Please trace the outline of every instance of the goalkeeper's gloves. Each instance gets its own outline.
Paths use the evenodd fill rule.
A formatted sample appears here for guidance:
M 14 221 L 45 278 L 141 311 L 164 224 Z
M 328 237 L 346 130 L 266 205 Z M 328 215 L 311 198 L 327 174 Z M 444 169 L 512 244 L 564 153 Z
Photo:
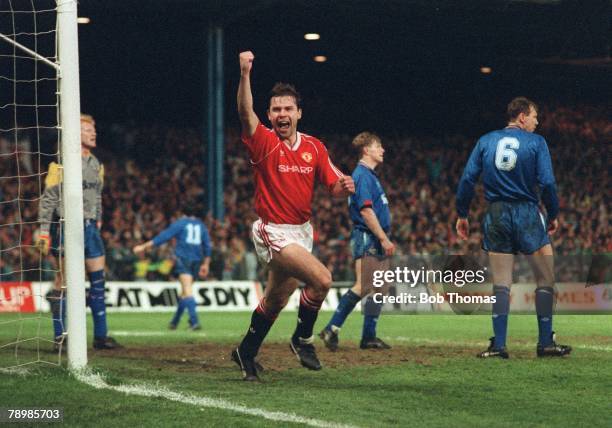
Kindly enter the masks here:
M 49 232 L 41 231 L 38 236 L 36 240 L 35 245 L 41 252 L 42 254 L 46 256 L 49 252 L 51 241 L 51 239 L 49 235 Z

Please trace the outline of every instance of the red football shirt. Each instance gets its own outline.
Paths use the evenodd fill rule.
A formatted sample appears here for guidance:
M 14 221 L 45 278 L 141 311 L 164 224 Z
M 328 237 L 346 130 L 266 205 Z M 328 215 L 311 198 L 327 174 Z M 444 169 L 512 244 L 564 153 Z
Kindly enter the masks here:
M 311 205 L 314 189 L 315 178 L 330 189 L 343 174 L 333 164 L 329 158 L 327 150 L 319 140 L 311 136 L 298 132 L 296 142 L 292 148 L 283 143 L 274 131 L 267 128 L 260 121 L 252 138 L 242 135 L 242 141 L 247 147 L 249 152 L 251 165 L 254 169 L 255 187 L 255 210 L 261 219 L 268 222 L 280 224 L 303 224 L 311 218 Z

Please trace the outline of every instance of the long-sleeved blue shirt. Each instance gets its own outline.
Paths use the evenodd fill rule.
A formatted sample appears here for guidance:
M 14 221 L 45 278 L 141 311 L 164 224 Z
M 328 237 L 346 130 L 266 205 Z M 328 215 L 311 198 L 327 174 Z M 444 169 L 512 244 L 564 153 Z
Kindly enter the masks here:
M 209 257 L 211 253 L 211 246 L 209 233 L 207 228 L 202 221 L 194 217 L 182 217 L 173 223 L 166 229 L 153 238 L 153 245 L 158 246 L 168 241 L 173 238 L 176 238 L 175 256 L 189 260 L 202 260 L 206 257 Z
M 479 139 L 470 156 L 458 186 L 456 201 L 457 212 L 460 217 L 467 217 L 470 203 L 474 194 L 474 187 L 482 172 L 485 191 L 485 199 L 490 202 L 501 201 L 530 201 L 538 204 L 540 195 L 546 208 L 549 221 L 558 217 L 559 205 L 549 150 L 546 141 L 542 136 L 510 126 L 506 128 L 488 133 Z

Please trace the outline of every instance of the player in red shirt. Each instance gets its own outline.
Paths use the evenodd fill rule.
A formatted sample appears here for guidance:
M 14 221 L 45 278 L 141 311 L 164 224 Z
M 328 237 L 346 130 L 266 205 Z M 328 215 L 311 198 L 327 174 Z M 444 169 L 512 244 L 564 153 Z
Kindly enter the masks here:
M 242 141 L 246 145 L 254 172 L 255 184 L 255 209 L 260 218 L 253 225 L 253 238 L 258 258 L 269 265 L 269 276 L 263 299 L 253 313 L 250 326 L 242 342 L 232 353 L 232 359 L 240 366 L 245 380 L 259 380 L 257 371 L 261 369 L 255 358 L 264 339 L 278 315 L 301 281 L 306 285 L 301 293 L 297 327 L 291 339 L 291 349 L 303 366 L 313 370 L 320 370 L 321 366 L 315 351 L 313 329 L 319 310 L 330 288 L 332 281 L 331 273 L 318 259 L 311 254 L 313 233 L 309 220 L 315 180 L 326 186 L 333 197 L 346 197 L 355 190 L 352 178 L 343 174 L 332 164 L 325 146 L 316 138 L 297 132 L 297 124 L 302 114 L 299 95 L 292 85 L 277 83 L 272 90 L 267 115 L 273 129 L 266 128 L 259 120 L 253 109 L 250 76 L 254 56 L 252 52 L 243 52 L 239 55 L 241 74 L 237 99 L 239 116 L 242 126 Z

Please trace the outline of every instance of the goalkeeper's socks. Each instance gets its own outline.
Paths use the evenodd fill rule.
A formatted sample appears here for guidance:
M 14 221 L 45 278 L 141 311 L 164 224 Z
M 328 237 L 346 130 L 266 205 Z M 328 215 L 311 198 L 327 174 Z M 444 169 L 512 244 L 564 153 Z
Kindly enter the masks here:
M 331 319 L 325 328 L 326 329 L 332 331 L 332 326 L 335 326 L 340 329 L 348 316 L 352 311 L 356 305 L 361 299 L 361 297 L 349 289 L 341 298 L 339 302 L 338 306 L 333 315 Z
M 538 322 L 539 334 L 539 339 L 538 343 L 543 347 L 551 345 L 553 340 L 552 335 L 552 322 L 554 298 L 554 287 L 539 287 L 536 289 L 535 296 L 536 310 Z
M 65 329 L 66 313 L 66 300 L 61 291 L 54 289 L 48 293 L 46 297 L 50 305 L 52 314 L 52 318 L 54 333 L 54 337 L 58 337 L 62 335 Z
M 199 324 L 196 308 L 197 304 L 194 297 L 190 296 L 183 299 L 184 302 L 189 314 L 189 322 L 190 326 L 195 326 Z
M 495 298 L 495 302 L 493 305 L 493 316 L 492 314 L 493 329 L 495 337 L 495 349 L 504 349 L 506 346 L 507 328 L 510 303 L 510 290 L 508 287 L 495 285 L 493 288 Z
M 186 307 L 185 303 L 185 299 L 181 298 L 179 298 L 178 305 L 175 313 L 171 321 L 171 325 L 177 326 L 179 323 L 183 313 Z
M 382 303 L 376 303 L 371 295 L 369 295 L 364 304 L 364 320 L 362 334 L 362 339 L 371 339 L 377 337 L 376 330 L 377 323 L 382 309 Z
M 239 347 L 240 354 L 252 359 L 256 356 L 262 343 L 276 319 L 279 313 L 271 311 L 266 305 L 265 298 L 263 298 L 254 312 L 253 312 L 249 328 Z
M 94 330 L 94 338 L 105 338 L 107 335 L 106 308 L 105 301 L 105 284 L 104 271 L 102 270 L 89 273 L 90 286 L 89 299 L 89 305 L 92 311 Z
M 62 297 L 57 304 L 57 311 L 52 311 L 53 317 L 53 321 L 54 335 L 56 338 L 63 335 L 66 325 L 66 299 Z
M 313 328 L 323 301 L 312 297 L 308 289 L 303 288 L 300 297 L 300 304 L 298 314 L 298 320 L 296 328 L 292 338 L 295 343 L 299 337 L 300 338 L 307 339 L 313 336 Z

